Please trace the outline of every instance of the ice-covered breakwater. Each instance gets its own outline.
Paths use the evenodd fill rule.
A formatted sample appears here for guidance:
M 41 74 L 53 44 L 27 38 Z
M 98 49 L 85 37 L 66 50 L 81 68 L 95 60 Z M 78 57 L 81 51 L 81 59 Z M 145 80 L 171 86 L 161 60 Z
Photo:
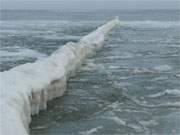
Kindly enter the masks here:
M 0 81 L 1 85 L 0 90 L 0 96 L 1 100 L 0 105 L 1 112 L 0 121 L 1 135 L 28 135 L 28 127 L 31 120 L 31 115 L 38 114 L 39 110 L 46 109 L 47 105 L 47 101 L 52 99 L 56 97 L 62 96 L 66 88 L 66 83 L 67 79 L 75 74 L 75 70 L 80 66 L 84 58 L 91 55 L 98 49 L 102 47 L 105 37 L 111 29 L 115 27 L 119 22 L 118 18 L 115 19 L 100 27 L 88 35 L 84 37 L 77 43 L 67 43 L 66 45 L 62 46 L 49 57 L 42 60 L 38 60 L 34 63 L 28 63 L 14 68 L 8 71 L 2 72 L 0 74 Z

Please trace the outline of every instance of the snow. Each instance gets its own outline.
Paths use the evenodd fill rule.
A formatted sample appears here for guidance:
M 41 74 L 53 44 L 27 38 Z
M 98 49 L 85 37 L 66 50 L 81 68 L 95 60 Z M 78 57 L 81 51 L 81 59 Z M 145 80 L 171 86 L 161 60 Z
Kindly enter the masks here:
M 0 96 L 1 100 L 0 105 L 0 123 L 1 133 L 4 135 L 28 135 L 28 130 L 31 119 L 31 115 L 38 114 L 39 110 L 46 109 L 47 105 L 47 101 L 52 99 L 56 97 L 62 96 L 66 88 L 66 83 L 67 79 L 75 74 L 75 70 L 80 66 L 82 62 L 87 56 L 91 56 L 96 50 L 102 47 L 105 38 L 112 28 L 114 28 L 119 22 L 118 18 L 115 19 L 100 27 L 96 30 L 88 35 L 84 37 L 77 43 L 67 43 L 66 45 L 62 46 L 49 57 L 44 59 L 38 60 L 34 63 L 29 63 L 22 65 L 16 67 L 6 71 L 0 73 L 0 81 L 1 85 L 0 90 Z

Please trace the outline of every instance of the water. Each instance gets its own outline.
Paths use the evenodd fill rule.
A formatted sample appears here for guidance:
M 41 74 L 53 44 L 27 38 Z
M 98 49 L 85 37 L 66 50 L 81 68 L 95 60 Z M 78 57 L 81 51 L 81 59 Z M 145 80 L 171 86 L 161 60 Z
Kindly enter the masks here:
M 68 83 L 67 91 L 64 96 L 53 100 L 48 103 L 48 110 L 40 112 L 40 115 L 34 116 L 30 125 L 30 129 L 31 135 L 60 135 L 90 135 L 141 134 L 175 135 L 180 133 L 180 86 L 179 82 L 180 78 L 180 33 L 179 12 L 175 10 L 115 10 L 95 11 L 79 12 L 49 11 L 3 11 L 1 18 L 1 33 L 0 37 L 1 45 L 1 51 L 0 55 L 1 65 L 1 71 L 5 71 L 15 66 L 29 62 L 33 62 L 37 59 L 42 59 L 47 57 L 60 46 L 70 41 L 75 43 L 83 36 L 94 30 L 109 19 L 118 15 L 122 21 L 120 26 L 117 26 L 107 38 L 102 49 L 96 53 L 96 55 L 86 60 L 78 71 L 76 76 L 70 79 Z

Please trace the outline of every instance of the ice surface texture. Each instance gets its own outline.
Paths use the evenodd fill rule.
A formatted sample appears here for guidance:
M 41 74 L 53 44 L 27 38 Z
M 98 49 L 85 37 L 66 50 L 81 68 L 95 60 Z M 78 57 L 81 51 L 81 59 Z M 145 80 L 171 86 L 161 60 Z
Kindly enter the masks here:
M 62 96 L 66 88 L 67 79 L 75 74 L 75 70 L 80 66 L 82 62 L 87 56 L 91 56 L 97 50 L 101 48 L 103 44 L 105 37 L 110 31 L 110 30 L 116 26 L 119 22 L 118 18 L 115 19 L 100 27 L 88 35 L 84 37 L 77 43 L 68 43 L 61 47 L 57 50 L 49 57 L 44 59 L 38 60 L 34 63 L 29 63 L 15 67 L 8 71 L 2 72 L 0 74 L 0 81 L 1 85 L 0 90 L 0 99 L 1 97 L 0 107 L 1 111 L 0 115 L 0 125 L 2 135 L 28 135 L 28 130 L 29 124 L 31 120 L 31 115 L 38 114 L 39 110 L 46 109 L 47 105 L 47 101 L 57 97 Z

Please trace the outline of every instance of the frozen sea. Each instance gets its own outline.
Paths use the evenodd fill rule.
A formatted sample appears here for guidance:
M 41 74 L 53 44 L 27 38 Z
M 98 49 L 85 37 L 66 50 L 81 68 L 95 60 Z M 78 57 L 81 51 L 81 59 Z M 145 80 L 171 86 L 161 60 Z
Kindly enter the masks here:
M 78 42 L 81 38 L 94 30 L 109 20 L 113 19 L 115 16 L 119 16 L 121 24 L 114 29 L 109 35 L 104 43 L 104 47 L 96 53 L 96 55 L 85 60 L 82 66 L 77 72 L 76 76 L 70 79 L 68 82 L 67 90 L 64 96 L 53 100 L 48 103 L 48 109 L 45 111 L 41 111 L 39 115 L 34 116 L 30 125 L 30 131 L 31 135 L 122 135 L 126 134 L 149 135 L 176 135 L 180 134 L 180 42 L 180 14 L 178 10 L 106 10 L 84 11 L 78 11 L 74 12 L 70 11 L 52 10 L 1 10 L 0 31 L 0 71 L 4 72 L 16 66 L 27 63 L 36 61 L 38 59 L 44 59 L 61 46 L 68 42 Z

